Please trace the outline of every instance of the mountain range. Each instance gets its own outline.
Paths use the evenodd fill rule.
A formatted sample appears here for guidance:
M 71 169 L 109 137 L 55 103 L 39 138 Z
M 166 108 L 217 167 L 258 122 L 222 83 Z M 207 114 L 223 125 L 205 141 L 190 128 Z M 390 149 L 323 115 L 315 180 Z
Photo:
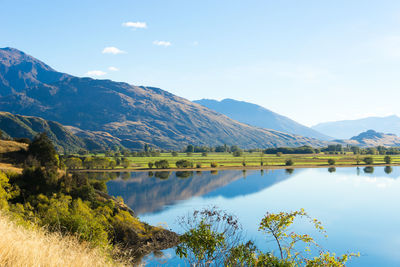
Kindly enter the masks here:
M 361 119 L 353 120 L 347 120 L 321 123 L 311 127 L 311 128 L 320 132 L 324 134 L 327 134 L 337 139 L 348 139 L 359 134 L 368 130 L 372 129 L 378 132 L 391 133 L 400 136 L 400 118 L 395 115 L 390 116 L 382 117 L 369 117 Z
M 33 116 L 60 123 L 76 135 L 81 137 L 89 136 L 95 132 L 115 139 L 123 146 L 133 149 L 140 149 L 147 143 L 157 148 L 170 149 L 179 149 L 188 144 L 213 146 L 222 144 L 237 145 L 244 148 L 306 145 L 319 146 L 325 143 L 315 139 L 268 129 L 264 129 L 239 122 L 217 112 L 158 88 L 132 85 L 126 83 L 78 77 L 56 71 L 44 63 L 14 48 L 2 48 L 0 52 L 0 110 L 20 115 Z
M 209 99 L 200 99 L 192 102 L 200 104 L 210 109 L 214 110 L 240 122 L 259 127 L 267 129 L 271 129 L 303 136 L 323 140 L 331 140 L 334 139 L 328 135 L 330 134 L 323 134 L 315 130 L 301 124 L 289 118 L 276 113 L 261 106 L 243 101 L 240 101 L 232 99 L 225 99 L 220 101 Z
M 334 140 L 337 142 L 348 145 L 353 145 L 363 147 L 374 147 L 379 146 L 392 147 L 396 147 L 400 146 L 400 137 L 394 134 L 387 134 L 379 132 L 377 132 L 373 130 L 370 130 L 363 132 L 358 135 L 353 137 L 349 139 L 339 140 Z

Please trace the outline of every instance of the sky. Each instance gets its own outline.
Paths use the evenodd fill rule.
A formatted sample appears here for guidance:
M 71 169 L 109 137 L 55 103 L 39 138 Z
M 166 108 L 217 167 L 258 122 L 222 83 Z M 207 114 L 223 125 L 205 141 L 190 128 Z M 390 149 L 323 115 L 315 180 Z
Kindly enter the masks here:
M 337 0 L 333 1 L 309 0 L 157 0 L 68 0 L 0 0 L 0 47 L 15 47 L 45 62 L 56 70 L 78 76 L 127 82 L 132 84 L 158 87 L 190 100 L 206 98 L 219 100 L 229 98 L 255 103 L 309 126 L 322 122 L 375 116 L 400 115 L 400 1 Z

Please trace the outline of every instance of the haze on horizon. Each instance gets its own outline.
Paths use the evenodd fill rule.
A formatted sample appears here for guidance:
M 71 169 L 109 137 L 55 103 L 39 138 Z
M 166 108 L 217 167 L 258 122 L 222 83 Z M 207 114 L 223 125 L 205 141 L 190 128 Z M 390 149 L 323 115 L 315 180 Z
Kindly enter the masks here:
M 15 47 L 43 61 L 59 71 L 76 75 L 127 82 L 137 85 L 156 86 L 191 100 L 206 98 L 219 100 L 229 98 L 255 103 L 309 126 L 321 122 L 396 114 L 400 115 L 399 95 L 400 76 L 397 71 L 400 61 L 400 1 L 365 2 L 360 0 L 327 2 L 323 1 L 242 1 L 238 0 L 222 1 L 185 1 L 181 0 L 163 1 L 159 0 L 135 1 L 124 0 L 116 1 L 95 0 L 81 1 L 58 1 L 0 0 L 3 11 L 0 17 L 0 47 Z

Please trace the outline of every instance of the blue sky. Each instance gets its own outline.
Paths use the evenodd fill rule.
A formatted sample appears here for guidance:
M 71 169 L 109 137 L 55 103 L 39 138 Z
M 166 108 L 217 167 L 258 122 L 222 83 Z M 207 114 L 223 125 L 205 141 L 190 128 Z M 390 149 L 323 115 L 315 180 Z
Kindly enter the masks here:
M 156 86 L 191 100 L 206 98 L 216 99 L 231 98 L 256 103 L 307 125 L 327 121 L 359 118 L 373 115 L 380 116 L 395 114 L 400 115 L 400 1 L 385 1 L 345 0 L 329 1 L 285 0 L 281 1 L 265 0 L 209 0 L 193 1 L 145 0 L 141 1 L 127 0 L 50 1 L 46 0 L 0 0 L 0 47 L 15 47 L 37 57 L 57 70 L 75 75 L 122 81 L 137 85 Z

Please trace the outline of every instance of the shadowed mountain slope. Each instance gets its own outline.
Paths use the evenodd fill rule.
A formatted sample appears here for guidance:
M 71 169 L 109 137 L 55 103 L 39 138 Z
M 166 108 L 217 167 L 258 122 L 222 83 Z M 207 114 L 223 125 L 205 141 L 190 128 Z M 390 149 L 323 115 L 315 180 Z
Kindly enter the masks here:
M 43 63 L 15 49 L 6 48 L 0 50 L 0 81 L 0 92 L 5 92 L 0 95 L 0 110 L 23 115 L 36 116 L 78 128 L 84 131 L 95 131 L 106 132 L 119 139 L 123 145 L 129 148 L 141 148 L 144 143 L 152 144 L 156 147 L 167 149 L 179 149 L 188 144 L 216 146 L 222 144 L 237 145 L 245 148 L 260 147 L 310 145 L 317 146 L 323 144 L 317 140 L 277 131 L 258 128 L 238 122 L 200 105 L 157 88 L 130 85 L 125 83 L 108 80 L 97 80 L 89 78 L 80 78 L 56 72 Z M 27 64 L 28 68 L 23 67 Z

